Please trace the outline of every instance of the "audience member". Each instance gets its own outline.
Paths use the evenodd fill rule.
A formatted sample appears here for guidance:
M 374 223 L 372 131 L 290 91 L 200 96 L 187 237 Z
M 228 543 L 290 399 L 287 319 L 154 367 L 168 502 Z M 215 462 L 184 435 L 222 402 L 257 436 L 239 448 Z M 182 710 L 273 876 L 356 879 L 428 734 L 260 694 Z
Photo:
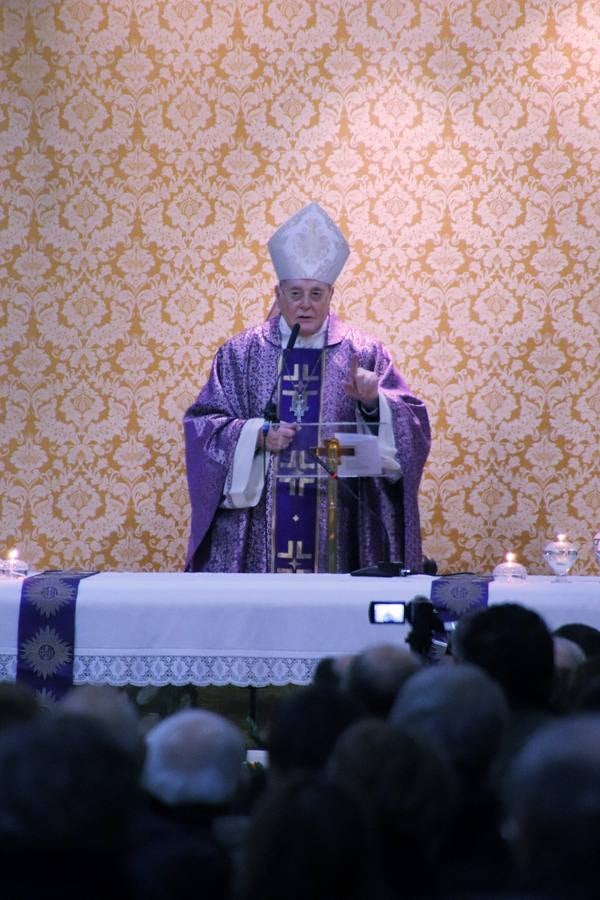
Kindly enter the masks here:
M 0 738 L 0 857 L 6 896 L 28 898 L 40 894 L 53 898 L 102 898 L 127 891 L 126 866 L 131 821 L 137 809 L 138 786 L 136 766 L 101 725 L 84 716 L 45 714 L 25 724 L 6 730 Z
M 317 773 L 303 772 L 283 779 L 269 789 L 258 805 L 249 838 L 238 896 L 242 900 L 341 900 L 379 900 L 378 861 L 362 806 L 354 796 L 339 785 L 330 783 Z
M 390 724 L 416 731 L 429 742 L 436 743 L 449 758 L 463 784 L 468 787 L 485 783 L 501 743 L 508 716 L 508 705 L 504 694 L 498 683 L 478 667 L 465 663 L 452 666 L 432 666 L 419 671 L 408 680 L 399 692 L 390 714 Z
M 507 814 L 507 831 L 526 887 L 543 891 L 544 896 L 560 898 L 589 898 L 597 896 L 600 877 L 600 715 L 581 715 L 560 720 L 539 730 L 514 760 L 506 781 L 505 797 Z
M 268 743 L 270 772 L 272 777 L 277 778 L 298 770 L 310 770 L 317 771 L 322 769 L 339 735 L 351 724 L 364 714 L 364 707 L 353 698 L 339 691 L 322 689 L 312 685 L 298 690 L 280 700 L 272 709 Z
M 584 660 L 575 671 L 574 683 L 572 689 L 572 705 L 573 711 L 595 711 L 600 712 L 600 655 L 594 655 Z
M 36 694 L 32 689 L 22 684 L 14 682 L 0 682 L 0 732 L 13 725 L 30 721 L 40 713 L 41 707 Z
M 142 777 L 143 787 L 153 802 L 153 808 L 162 818 L 202 832 L 208 829 L 214 836 L 218 832 L 227 843 L 231 837 L 235 844 L 239 822 L 231 817 L 232 805 L 242 784 L 246 748 L 244 739 L 239 729 L 223 717 L 212 712 L 198 709 L 187 709 L 176 713 L 163 720 L 146 735 L 147 752 Z
M 59 703 L 58 708 L 64 713 L 72 713 L 89 716 L 103 724 L 117 744 L 130 755 L 141 771 L 145 754 L 145 746 L 138 715 L 134 705 L 124 693 L 108 685 L 80 685 L 73 688 Z
M 561 714 L 572 710 L 574 702 L 574 692 L 579 668 L 586 660 L 585 653 L 579 645 L 564 637 L 554 635 L 553 639 L 554 651 L 554 683 L 551 701 L 551 707 L 555 713 Z
M 381 644 L 367 648 L 352 658 L 342 681 L 345 690 L 363 704 L 368 715 L 385 719 L 388 715 L 399 689 L 410 676 L 420 668 L 421 660 L 407 648 L 393 644 Z
M 568 623 L 561 626 L 554 631 L 554 636 L 563 637 L 579 645 L 584 652 L 587 658 L 600 654 L 600 631 L 592 626 L 582 623 Z
M 312 684 L 317 688 L 334 690 L 341 689 L 344 677 L 350 663 L 353 657 L 350 654 L 337 657 L 324 657 L 317 663 L 313 677 Z
M 225 807 L 233 798 L 240 781 L 245 754 L 245 743 L 241 732 L 231 723 L 220 715 L 200 709 L 187 709 L 169 716 L 149 731 L 146 737 L 147 750 L 142 782 L 147 792 L 167 808 L 193 808 L 204 811 L 209 816 Z
M 446 847 L 445 888 L 478 893 L 486 889 L 503 886 L 507 869 L 507 850 L 500 834 L 500 811 L 493 776 L 493 767 L 502 742 L 509 715 L 507 700 L 499 684 L 480 668 L 470 664 L 458 664 L 451 666 L 432 666 L 418 672 L 408 680 L 400 691 L 390 714 L 390 724 L 412 731 L 447 755 L 459 779 L 459 801 L 456 821 Z
M 513 603 L 505 603 L 478 610 L 460 619 L 453 636 L 453 655 L 458 662 L 469 662 L 479 666 L 498 682 L 505 692 L 510 711 L 504 742 L 498 761 L 499 769 L 504 770 L 509 760 L 535 730 L 551 718 L 550 703 L 554 680 L 554 649 L 552 636 L 543 620 L 536 612 Z
M 396 728 L 378 719 L 363 719 L 350 727 L 342 734 L 331 755 L 328 770 L 334 781 L 353 791 L 362 801 L 369 813 L 380 854 L 383 879 L 392 897 L 430 897 L 446 861 L 442 859 L 442 850 L 454 816 L 456 796 L 456 781 L 448 761 L 435 746 L 429 745 L 418 736 Z
M 219 900 L 230 900 L 232 888 L 232 862 L 225 848 L 212 835 L 194 833 L 180 827 L 151 834 L 146 833 L 131 853 L 129 869 L 133 900 Z
M 175 896 L 182 900 L 193 900 L 202 884 L 202 896 L 214 900 L 225 900 L 229 895 L 232 870 L 246 833 L 247 821 L 229 816 L 232 802 L 241 781 L 245 754 L 245 743 L 240 731 L 226 719 L 212 712 L 198 709 L 187 709 L 169 716 L 149 731 L 146 737 L 147 748 L 142 780 L 143 787 L 152 800 L 151 814 L 143 824 L 131 862 L 132 875 L 141 897 L 148 893 L 150 897 L 165 900 Z

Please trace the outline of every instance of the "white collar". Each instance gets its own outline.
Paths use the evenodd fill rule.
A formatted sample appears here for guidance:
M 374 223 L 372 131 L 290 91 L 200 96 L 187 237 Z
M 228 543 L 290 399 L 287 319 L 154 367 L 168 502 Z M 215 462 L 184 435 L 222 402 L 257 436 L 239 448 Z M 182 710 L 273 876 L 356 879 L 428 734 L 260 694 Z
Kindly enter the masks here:
M 325 344 L 329 317 L 326 318 L 319 330 L 315 334 L 305 337 L 299 335 L 295 343 L 295 347 L 300 348 L 313 348 L 318 349 L 322 348 Z M 286 346 L 292 330 L 281 315 L 279 321 L 279 326 L 281 337 L 282 347 Z

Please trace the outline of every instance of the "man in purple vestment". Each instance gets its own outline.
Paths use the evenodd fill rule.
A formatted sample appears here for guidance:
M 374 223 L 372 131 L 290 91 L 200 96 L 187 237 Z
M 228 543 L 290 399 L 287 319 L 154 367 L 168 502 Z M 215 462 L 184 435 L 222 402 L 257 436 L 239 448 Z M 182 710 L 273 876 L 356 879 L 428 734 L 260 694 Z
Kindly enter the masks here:
M 242 572 L 328 572 L 327 535 L 327 478 L 312 477 L 304 422 L 356 422 L 359 431 L 376 433 L 383 474 L 379 477 L 351 478 L 351 491 L 338 487 L 337 571 L 344 572 L 382 561 L 401 562 L 413 572 L 423 571 L 417 492 L 430 445 L 429 422 L 425 405 L 411 394 L 384 345 L 345 324 L 330 309 L 334 283 L 346 260 L 350 249 L 336 225 L 316 203 L 311 203 L 280 227 L 268 244 L 279 283 L 275 290 L 278 314 L 227 341 L 217 352 L 208 382 L 184 417 L 187 472 L 192 511 L 191 531 L 186 568 L 191 571 Z M 275 478 L 274 459 L 294 451 L 308 460 L 306 478 Z M 272 416 L 267 409 L 272 400 L 279 415 Z

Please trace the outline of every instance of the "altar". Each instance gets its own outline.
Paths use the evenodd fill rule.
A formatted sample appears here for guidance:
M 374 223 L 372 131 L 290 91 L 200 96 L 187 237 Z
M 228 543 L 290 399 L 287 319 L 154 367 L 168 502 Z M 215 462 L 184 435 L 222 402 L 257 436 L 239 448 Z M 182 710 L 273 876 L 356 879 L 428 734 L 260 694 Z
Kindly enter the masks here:
M 262 687 L 268 685 L 307 684 L 320 658 L 353 653 L 380 642 L 405 643 L 409 625 L 369 623 L 368 606 L 374 600 L 409 602 L 416 596 L 430 597 L 432 577 L 423 575 L 388 578 L 353 577 L 349 575 L 324 575 L 102 572 L 81 582 L 77 602 L 74 671 L 74 683 L 106 683 L 114 685 L 230 685 Z M 571 576 L 567 584 L 557 585 L 550 576 L 529 576 L 523 583 L 490 582 L 489 603 L 516 602 L 538 611 L 552 630 L 567 622 L 583 622 L 600 629 L 600 576 Z M 0 680 L 16 679 L 16 648 L 21 580 L 0 575 Z

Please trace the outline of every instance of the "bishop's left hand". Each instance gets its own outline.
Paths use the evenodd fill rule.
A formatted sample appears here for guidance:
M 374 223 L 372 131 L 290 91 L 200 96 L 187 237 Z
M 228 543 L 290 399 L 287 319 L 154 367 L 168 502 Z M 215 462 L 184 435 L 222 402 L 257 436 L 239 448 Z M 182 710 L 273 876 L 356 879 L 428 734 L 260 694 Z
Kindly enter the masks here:
M 378 395 L 379 379 L 376 374 L 359 366 L 357 356 L 353 356 L 349 375 L 346 381 L 343 382 L 343 386 L 347 394 L 362 403 L 366 409 L 374 409 L 378 401 Z

